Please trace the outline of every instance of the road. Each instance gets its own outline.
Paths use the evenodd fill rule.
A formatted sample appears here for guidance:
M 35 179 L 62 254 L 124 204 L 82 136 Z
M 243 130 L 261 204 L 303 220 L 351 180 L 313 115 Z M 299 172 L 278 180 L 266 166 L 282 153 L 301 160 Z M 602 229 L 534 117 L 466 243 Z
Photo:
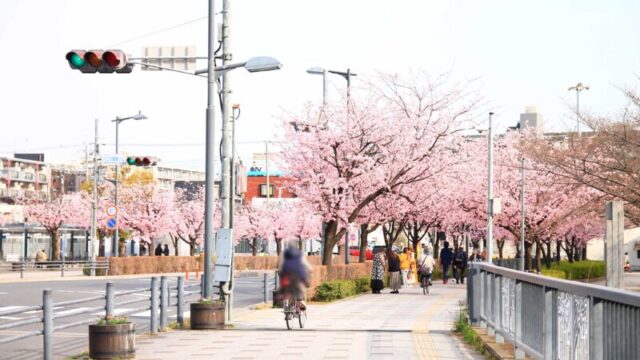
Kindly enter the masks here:
M 56 303 L 72 300 L 94 297 L 104 293 L 107 280 L 90 280 L 12 283 L 0 284 L 0 311 L 9 310 L 21 307 L 42 304 L 42 290 L 47 288 L 52 290 L 55 316 L 63 316 L 79 309 L 87 309 L 104 306 L 104 301 L 96 301 L 66 306 L 55 306 Z M 54 350 L 56 359 L 78 354 L 88 349 L 87 325 L 82 325 L 54 333 Z M 235 278 L 234 308 L 238 310 L 263 301 L 263 276 L 241 276 Z M 0 359 L 8 359 L 21 360 L 42 358 L 42 335 L 1 345 Z M 150 278 L 112 280 L 116 292 L 141 289 L 140 292 L 116 298 L 116 303 L 137 299 L 148 299 L 150 293 L 141 290 L 150 287 Z M 136 323 L 138 333 L 149 332 L 149 310 L 132 313 L 129 318 Z M 53 320 L 56 326 L 77 321 L 91 317 L 97 318 L 105 313 L 100 309 L 81 315 L 73 315 L 66 318 Z M 41 323 L 8 330 L 0 330 L 0 338 L 21 334 L 25 332 L 41 329 Z M 29 313 L 0 317 L 0 325 L 24 319 L 41 316 L 41 312 L 29 312 Z M 148 301 L 122 306 L 116 306 L 115 314 L 148 305 Z M 173 300 L 169 315 L 170 321 L 175 320 L 175 300 Z M 169 277 L 169 287 L 176 286 L 176 278 Z M 185 285 L 195 285 L 199 283 L 193 280 L 185 283 Z M 273 287 L 274 278 L 270 276 L 268 284 Z M 198 300 L 198 295 L 193 295 L 187 299 Z

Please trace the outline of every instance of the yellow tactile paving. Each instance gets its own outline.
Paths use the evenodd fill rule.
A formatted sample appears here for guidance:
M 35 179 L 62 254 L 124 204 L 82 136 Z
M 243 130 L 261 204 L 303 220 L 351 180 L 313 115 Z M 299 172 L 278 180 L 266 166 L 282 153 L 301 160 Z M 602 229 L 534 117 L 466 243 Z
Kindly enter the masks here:
M 430 335 L 429 334 L 429 325 L 434 314 L 444 310 L 444 305 L 452 300 L 455 296 L 452 294 L 448 295 L 438 295 L 439 299 L 426 310 L 415 322 L 412 331 L 412 337 L 418 358 L 419 359 L 440 359 L 440 356 L 434 345 Z

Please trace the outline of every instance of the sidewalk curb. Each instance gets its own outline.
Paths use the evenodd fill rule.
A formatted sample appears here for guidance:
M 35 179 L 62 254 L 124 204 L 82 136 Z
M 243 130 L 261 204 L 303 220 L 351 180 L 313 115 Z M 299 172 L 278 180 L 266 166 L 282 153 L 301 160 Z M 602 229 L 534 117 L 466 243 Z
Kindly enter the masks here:
M 495 336 L 488 335 L 486 328 L 472 326 L 471 328 L 474 330 L 482 342 L 485 350 L 492 358 L 500 360 L 515 360 L 515 352 L 513 344 L 506 342 L 500 344 L 495 342 Z M 532 358 L 528 356 L 525 356 L 525 360 L 531 360 Z

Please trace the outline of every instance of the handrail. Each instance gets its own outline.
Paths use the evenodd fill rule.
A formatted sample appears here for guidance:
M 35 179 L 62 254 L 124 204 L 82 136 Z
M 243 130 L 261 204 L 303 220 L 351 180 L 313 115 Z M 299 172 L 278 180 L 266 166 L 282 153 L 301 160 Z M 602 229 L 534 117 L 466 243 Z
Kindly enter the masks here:
M 55 303 L 54 306 L 65 306 L 78 304 L 92 301 L 105 299 L 105 295 L 98 295 L 98 296 L 87 298 L 80 299 L 67 301 Z
M 633 306 L 640 307 L 640 293 L 598 285 L 566 280 L 535 274 L 518 271 L 485 263 L 473 263 L 473 266 L 488 272 L 538 285 L 552 288 L 582 296 L 589 296 L 601 299 Z
M 30 311 L 42 311 L 43 306 L 39 305 L 34 305 L 36 306 L 29 306 L 21 307 L 18 309 L 2 311 L 0 311 L 0 316 L 7 316 L 12 315 L 19 314 Z

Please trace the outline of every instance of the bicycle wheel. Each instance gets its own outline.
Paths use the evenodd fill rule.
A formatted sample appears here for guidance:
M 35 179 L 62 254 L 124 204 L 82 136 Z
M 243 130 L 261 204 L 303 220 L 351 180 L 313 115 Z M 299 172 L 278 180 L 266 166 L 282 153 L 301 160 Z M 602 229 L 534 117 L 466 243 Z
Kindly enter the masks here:
M 429 294 L 429 290 L 430 292 L 429 288 L 430 286 L 428 281 L 427 280 L 426 287 L 426 294 Z
M 284 300 L 283 298 L 283 308 L 285 316 L 285 320 L 286 324 L 288 330 L 292 330 L 292 326 L 290 323 L 291 313 L 290 308 L 289 299 L 285 298 Z
M 425 294 L 425 296 L 428 292 L 428 281 L 426 276 L 423 276 L 422 278 L 422 282 L 423 294 Z
M 304 326 L 306 322 L 307 314 L 306 315 L 306 310 L 300 310 L 300 312 L 298 315 L 299 325 L 301 329 L 305 327 Z

